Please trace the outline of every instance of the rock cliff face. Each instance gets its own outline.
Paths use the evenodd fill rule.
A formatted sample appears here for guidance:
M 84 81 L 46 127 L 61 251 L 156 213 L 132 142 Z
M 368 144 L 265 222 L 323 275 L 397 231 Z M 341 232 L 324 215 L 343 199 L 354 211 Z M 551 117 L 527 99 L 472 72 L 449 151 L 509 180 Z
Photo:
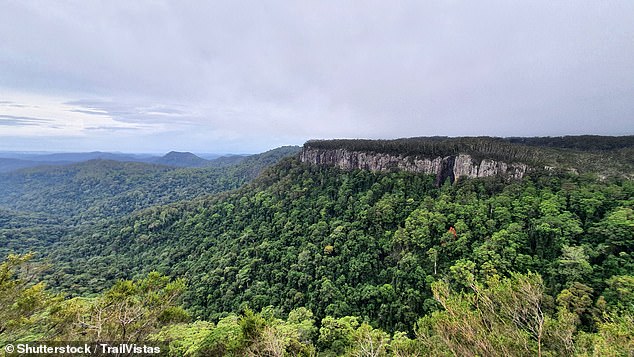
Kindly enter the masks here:
M 441 184 L 448 178 L 452 183 L 458 178 L 463 176 L 470 177 L 486 177 L 499 175 L 518 179 L 522 178 L 528 169 L 527 165 L 519 163 L 509 164 L 502 162 L 486 159 L 478 161 L 467 154 L 459 154 L 454 156 L 438 157 L 432 159 L 423 157 L 401 155 L 397 156 L 381 153 L 350 151 L 343 149 L 330 150 L 305 147 L 300 156 L 301 162 L 319 165 L 335 166 L 344 170 L 360 169 L 374 171 L 403 171 L 436 175 L 436 183 Z

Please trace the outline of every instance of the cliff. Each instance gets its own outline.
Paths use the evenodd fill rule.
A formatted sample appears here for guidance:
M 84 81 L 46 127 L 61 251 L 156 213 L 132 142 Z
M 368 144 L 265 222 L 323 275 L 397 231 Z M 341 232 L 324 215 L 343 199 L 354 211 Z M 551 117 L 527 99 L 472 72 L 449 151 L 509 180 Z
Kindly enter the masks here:
M 431 174 L 435 175 L 437 184 L 442 184 L 447 178 L 453 183 L 458 177 L 486 177 L 499 175 L 518 179 L 522 178 L 528 169 L 528 165 L 521 163 L 507 163 L 490 159 L 477 160 L 467 154 L 459 154 L 432 158 L 416 155 L 397 155 L 385 153 L 354 151 L 343 149 L 328 149 L 316 148 L 306 145 L 300 155 L 300 160 L 305 163 L 333 166 L 346 170 L 360 169 L 374 171 L 402 171 Z

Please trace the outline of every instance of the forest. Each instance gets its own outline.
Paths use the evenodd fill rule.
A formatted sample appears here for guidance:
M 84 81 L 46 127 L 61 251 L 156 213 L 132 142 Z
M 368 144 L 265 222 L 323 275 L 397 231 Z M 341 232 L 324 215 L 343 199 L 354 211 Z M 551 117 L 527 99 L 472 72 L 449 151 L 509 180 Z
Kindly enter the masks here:
M 509 181 L 502 178 L 463 179 L 437 186 L 433 176 L 402 172 L 345 171 L 335 168 L 301 163 L 294 154 L 279 156 L 253 180 L 246 179 L 202 193 L 161 201 L 162 193 L 178 192 L 179 182 L 165 183 L 169 188 L 141 191 L 148 203 L 128 207 L 117 214 L 92 209 L 109 206 L 98 197 L 109 197 L 106 189 L 88 203 L 80 209 L 59 190 L 48 194 L 33 175 L 23 187 L 26 192 L 37 189 L 39 200 L 3 200 L 0 218 L 5 259 L 0 268 L 0 344 L 18 341 L 159 341 L 167 355 L 178 356 L 294 356 L 428 356 L 519 356 L 590 355 L 626 356 L 634 354 L 634 184 L 626 173 L 606 176 L 606 170 L 532 170 L 521 180 Z M 628 137 L 615 140 L 584 138 L 560 140 L 468 139 L 437 145 L 446 138 L 416 139 L 402 145 L 413 147 L 425 140 L 424 147 L 400 153 L 422 152 L 445 153 L 448 147 L 467 150 L 473 142 L 488 142 L 480 154 L 544 160 L 538 153 L 556 151 L 559 157 L 571 158 L 578 165 L 591 160 L 601 150 L 618 162 L 631 146 Z M 402 146 L 368 141 L 309 142 L 305 145 L 360 150 L 397 150 Z M 197 183 L 207 169 L 180 169 L 183 176 Z M 144 187 L 142 179 L 126 188 Z M 67 200 L 69 209 L 54 209 Z M 22 231 L 22 236 L 11 238 L 7 234 Z M 60 222 L 74 223 L 62 231 Z
M 25 253 L 32 249 L 43 251 L 63 236 L 82 226 L 115 219 L 128 215 L 133 211 L 235 189 L 256 178 L 263 169 L 274 164 L 282 158 L 297 153 L 300 147 L 282 147 L 264 153 L 241 158 L 223 157 L 209 162 L 206 168 L 185 168 L 136 162 L 125 162 L 110 160 L 93 160 L 67 165 L 47 165 L 0 174 L 0 236 L 2 240 L 0 254 L 5 256 L 9 253 Z

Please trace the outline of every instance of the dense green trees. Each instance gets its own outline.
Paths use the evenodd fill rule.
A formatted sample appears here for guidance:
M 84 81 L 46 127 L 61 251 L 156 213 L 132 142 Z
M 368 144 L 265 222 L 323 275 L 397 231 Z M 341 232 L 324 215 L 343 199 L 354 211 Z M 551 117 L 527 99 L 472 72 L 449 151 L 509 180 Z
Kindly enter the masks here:
M 439 309 L 431 292 L 431 283 L 444 279 L 458 288 L 469 289 L 473 282 L 483 283 L 493 276 L 508 277 L 514 272 L 539 272 L 546 292 L 554 300 L 564 289 L 576 296 L 585 294 L 594 304 L 612 276 L 627 275 L 633 272 L 631 210 L 634 187 L 630 180 L 599 181 L 583 176 L 538 173 L 509 184 L 493 178 L 485 180 L 463 180 L 435 188 L 432 177 L 406 173 L 343 172 L 333 168 L 309 166 L 290 158 L 264 173 L 256 182 L 237 191 L 203 199 L 149 209 L 118 222 L 105 224 L 67 237 L 47 256 L 58 266 L 47 277 L 48 284 L 79 295 L 105 289 L 111 280 L 140 278 L 152 270 L 189 279 L 189 288 L 183 297 L 193 317 L 215 321 L 248 305 L 256 311 L 272 304 L 286 313 L 301 306 L 310 309 L 316 318 L 358 316 L 387 331 L 409 331 L 420 316 Z M 579 317 L 588 332 L 596 328 L 591 312 L 582 312 Z
M 22 341 L 76 341 L 99 342 L 107 341 L 138 342 L 147 341 L 150 335 L 157 332 L 162 326 L 190 320 L 189 316 L 180 306 L 180 297 L 185 288 L 184 280 L 180 279 L 173 280 L 154 272 L 139 280 L 119 280 L 108 290 L 98 296 L 89 298 L 79 297 L 68 299 L 53 293 L 46 289 L 44 283 L 37 280 L 38 264 L 30 263 L 31 255 L 10 255 L 0 266 L 0 343 L 4 344 Z
M 173 281 L 153 271 L 146 277 L 138 281 L 126 280 L 117 281 L 108 291 L 96 298 L 84 298 L 78 297 L 64 302 L 57 313 L 58 317 L 66 319 L 65 324 L 60 324 L 61 335 L 65 339 L 73 341 L 105 341 L 142 342 L 147 340 L 149 335 L 156 332 L 162 325 L 189 320 L 189 316 L 179 305 L 179 299 L 185 288 L 184 281 L 180 279 Z
M 272 165 L 281 159 L 298 151 L 298 147 L 284 147 L 248 157 L 236 163 L 221 164 L 207 168 L 180 168 L 144 163 L 95 160 L 64 166 L 44 166 L 17 171 L 0 175 L 0 205 L 15 211 L 36 212 L 71 221 L 66 223 L 86 222 L 106 218 L 118 217 L 139 209 L 234 189 L 255 178 L 263 168 Z
M 541 275 L 513 273 L 508 277 L 490 276 L 484 283 L 474 280 L 453 284 L 441 280 L 433 283 L 431 289 L 439 307 L 433 313 L 420 317 L 410 334 L 398 331 L 391 333 L 375 327 L 357 316 L 325 317 L 318 321 L 309 309 L 299 307 L 284 315 L 279 309 L 269 306 L 256 313 L 247 307 L 239 314 L 231 313 L 214 322 L 200 320 L 192 321 L 179 304 L 179 296 L 186 288 L 182 280 L 173 280 L 154 272 L 139 280 L 118 281 L 104 293 L 91 298 L 63 299 L 46 291 L 42 283 L 22 280 L 31 276 L 28 271 L 28 256 L 12 256 L 0 265 L 0 344 L 23 341 L 115 341 L 159 345 L 166 356 L 425 356 L 458 355 L 463 356 L 604 355 L 615 356 L 631 354 L 634 350 L 634 276 L 613 277 L 607 281 L 608 286 L 594 305 L 587 297 L 592 293 L 582 283 L 561 292 L 555 302 L 545 291 Z M 596 329 L 585 332 L 579 316 L 590 311 Z M 468 288 L 462 291 L 459 286 L 467 284 Z
M 432 176 L 400 172 L 347 171 L 303 164 L 290 157 L 262 173 L 257 180 L 237 190 L 149 208 L 108 220 L 103 218 L 57 233 L 46 213 L 0 211 L 1 234 L 15 234 L 18 229 L 40 227 L 39 239 L 50 240 L 41 255 L 51 265 L 41 274 L 51 291 L 14 269 L 25 264 L 22 257 L 9 257 L 1 287 L 23 305 L 0 300 L 6 336 L 17 339 L 32 336 L 83 339 L 117 338 L 131 341 L 147 339 L 166 341 L 173 355 L 439 355 L 453 353 L 461 355 L 631 355 L 634 306 L 634 184 L 629 180 L 535 170 L 520 181 L 507 182 L 497 178 L 471 180 L 463 179 L 437 187 Z M 119 311 L 136 318 L 122 320 Z M 17 250 L 15 244 L 4 247 L 6 251 Z M 41 237 L 49 231 L 54 238 Z
M 93 227 L 81 228 L 87 224 L 103 223 L 141 209 L 212 194 L 237 188 L 255 178 L 264 168 L 274 164 L 282 158 L 297 152 L 299 147 L 283 147 L 260 154 L 244 157 L 239 160 L 222 158 L 211 162 L 214 166 L 206 168 L 177 168 L 144 163 L 97 160 L 63 166 L 45 166 L 0 174 L 0 257 L 12 253 L 24 253 L 34 250 L 45 254 L 49 247 L 61 237 L 77 229 L 89 232 Z
M 9 255 L 0 265 L 0 344 L 25 340 L 34 340 L 47 336 L 50 327 L 48 316 L 50 315 L 52 302 L 57 302 L 58 298 L 45 290 L 44 284 L 36 280 L 38 270 L 27 262 L 31 259 L 31 255 L 20 256 L 16 255 Z

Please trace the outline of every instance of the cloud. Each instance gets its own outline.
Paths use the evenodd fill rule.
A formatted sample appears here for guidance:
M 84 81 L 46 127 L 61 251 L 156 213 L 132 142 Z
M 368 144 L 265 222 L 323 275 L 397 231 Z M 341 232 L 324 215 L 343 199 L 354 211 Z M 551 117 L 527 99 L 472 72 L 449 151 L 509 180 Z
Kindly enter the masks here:
M 109 131 L 152 130 L 155 126 L 151 123 L 142 124 L 136 123 L 126 123 L 115 119 L 107 111 L 66 104 L 69 101 L 62 98 L 27 94 L 8 91 L 0 91 L 0 95 L 4 98 L 11 98 L 8 105 L 0 109 L 0 123 L 4 128 L 0 133 L 5 143 L 8 137 L 20 137 L 25 138 L 30 136 L 39 138 L 45 145 L 47 138 L 58 137 L 89 136 L 96 137 L 89 133 L 99 131 Z
M 111 131 L 109 132 L 118 131 L 134 131 L 141 130 L 140 128 L 126 127 L 115 127 L 101 126 L 99 127 L 85 127 L 84 130 L 88 130 L 93 131 L 91 130 L 102 131 Z
M 54 121 L 51 119 L 34 118 L 21 116 L 6 115 L 0 114 L 0 125 L 5 126 L 20 126 L 39 125 L 52 122 Z
M 107 116 L 111 115 L 108 112 L 95 110 L 91 109 L 70 109 L 69 112 L 78 113 L 80 113 L 92 115 L 102 115 Z
M 26 106 L 22 104 L 16 103 L 12 101 L 0 101 L 0 107 L 13 108 L 25 108 Z
M 11 2 L 4 4 L 0 17 L 0 90 L 40 95 L 50 112 L 14 111 L 9 105 L 42 105 L 37 101 L 23 101 L 5 96 L 15 103 L 0 103 L 0 114 L 55 118 L 68 135 L 99 135 L 102 131 L 87 128 L 112 127 L 133 128 L 141 143 L 154 150 L 203 148 L 207 152 L 228 147 L 259 151 L 281 143 L 299 143 L 311 138 L 346 137 L 397 137 L 427 135 L 502 135 L 633 134 L 634 105 L 634 26 L 630 14 L 634 13 L 634 1 L 555 1 L 505 2 L 491 1 L 315 2 L 201 1 L 158 1 L 112 1 L 95 4 Z M 112 150 L 122 144 L 121 138 L 111 138 Z
M 117 102 L 101 100 L 73 100 L 63 103 L 72 107 L 71 112 L 75 112 L 93 115 L 102 115 L 111 117 L 114 120 L 127 123 L 140 123 L 145 124 L 172 123 L 173 118 L 181 119 L 182 124 L 188 117 L 192 117 L 194 114 L 185 110 L 180 107 L 171 107 L 166 105 L 139 103 L 141 102 L 129 103 L 122 101 Z

